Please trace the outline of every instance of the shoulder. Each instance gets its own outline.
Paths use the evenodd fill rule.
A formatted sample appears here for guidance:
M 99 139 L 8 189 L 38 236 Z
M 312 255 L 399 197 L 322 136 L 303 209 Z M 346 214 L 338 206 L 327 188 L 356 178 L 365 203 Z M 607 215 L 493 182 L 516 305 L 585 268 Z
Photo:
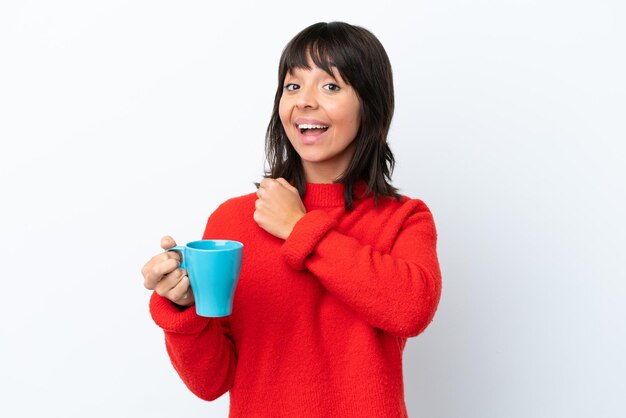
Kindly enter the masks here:
M 207 221 L 204 236 L 222 235 L 225 236 L 240 230 L 248 228 L 253 220 L 253 216 L 256 197 L 256 193 L 251 193 L 245 195 L 234 197 L 227 200 L 220 204 L 210 215 Z
M 411 228 L 425 229 L 436 235 L 434 219 L 433 215 L 429 207 L 422 199 L 410 197 L 402 194 L 399 199 L 391 197 L 386 197 L 382 199 L 379 205 L 388 217 L 388 225 L 399 230 Z
M 244 210 L 249 210 L 251 206 L 253 209 L 255 200 L 256 201 L 257 197 L 256 193 L 250 193 L 242 196 L 233 197 L 225 201 L 218 206 L 214 213 L 223 214 L 230 214 Z
M 402 196 L 403 202 L 403 207 L 406 215 L 403 221 L 403 228 L 410 228 L 419 230 L 426 234 L 431 236 L 436 239 L 437 232 L 433 215 L 430 209 L 423 200 L 416 198 L 410 198 L 406 196 Z
M 434 224 L 433 216 L 430 209 L 422 199 L 410 197 L 401 194 L 399 198 L 389 196 L 379 197 L 377 202 L 372 195 L 355 204 L 355 210 L 367 218 L 375 222 L 379 222 L 392 228 L 400 228 L 416 222 L 421 223 Z
M 426 203 L 421 199 L 417 198 L 413 198 L 403 195 L 401 197 L 403 204 L 407 209 L 411 211 L 411 214 L 415 215 L 416 214 L 420 214 L 432 218 L 432 213 L 430 209 Z
M 432 214 L 430 209 L 422 199 L 410 197 L 406 195 L 400 195 L 400 198 L 389 197 L 387 196 L 379 199 L 378 208 L 383 211 L 394 214 L 395 216 L 408 218 L 406 217 L 420 216 L 432 218 Z
M 420 199 L 402 195 L 398 198 L 392 197 L 380 197 L 377 204 L 372 196 L 368 197 L 355 206 L 355 212 L 350 218 L 356 226 L 358 222 L 358 233 L 362 242 L 372 243 L 378 250 L 387 251 L 391 249 L 399 236 L 408 237 L 412 239 L 419 239 L 436 240 L 436 231 L 432 215 L 427 205 Z

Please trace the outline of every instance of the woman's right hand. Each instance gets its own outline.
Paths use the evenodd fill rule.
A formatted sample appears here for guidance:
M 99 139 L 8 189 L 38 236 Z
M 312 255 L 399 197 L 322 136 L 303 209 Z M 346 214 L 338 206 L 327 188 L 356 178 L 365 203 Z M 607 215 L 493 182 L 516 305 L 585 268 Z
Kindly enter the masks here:
M 153 256 L 143 267 L 141 271 L 144 278 L 144 285 L 147 289 L 156 291 L 156 293 L 168 299 L 178 305 L 185 307 L 193 305 L 194 300 L 186 270 L 180 268 L 181 256 L 177 251 L 167 251 Z M 164 236 L 161 241 L 161 247 L 166 250 L 177 245 L 172 237 L 168 236 Z

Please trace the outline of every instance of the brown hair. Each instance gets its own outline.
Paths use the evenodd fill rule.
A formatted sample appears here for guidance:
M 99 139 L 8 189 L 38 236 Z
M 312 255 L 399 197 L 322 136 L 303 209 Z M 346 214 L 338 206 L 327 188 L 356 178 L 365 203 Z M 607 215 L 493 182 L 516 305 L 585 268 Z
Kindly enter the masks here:
M 279 116 L 279 105 L 283 90 L 283 84 L 287 73 L 297 68 L 309 69 L 309 56 L 316 66 L 332 75 L 331 67 L 335 67 L 345 82 L 352 86 L 360 101 L 361 123 L 355 139 L 355 152 L 346 170 L 336 182 L 345 184 L 345 207 L 351 210 L 353 199 L 353 185 L 363 179 L 367 184 L 366 194 L 373 193 L 375 200 L 384 195 L 400 199 L 398 192 L 390 183 L 395 161 L 387 142 L 387 137 L 394 110 L 394 97 L 392 71 L 387 54 L 379 40 L 369 30 L 342 22 L 320 22 L 307 27 L 295 36 L 285 47 L 280 58 L 277 89 L 271 119 L 267 129 L 265 149 L 269 168 L 266 172 L 266 176 L 274 178 L 282 177 L 293 183 L 303 197 L 306 190 L 304 173 L 299 155 L 289 141 Z

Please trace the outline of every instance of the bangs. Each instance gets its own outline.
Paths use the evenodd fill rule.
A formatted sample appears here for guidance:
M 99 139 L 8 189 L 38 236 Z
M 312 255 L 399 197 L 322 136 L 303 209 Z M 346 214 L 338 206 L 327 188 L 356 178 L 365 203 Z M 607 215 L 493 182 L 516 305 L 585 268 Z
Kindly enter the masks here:
M 332 24 L 324 27 L 312 28 L 312 30 L 302 33 L 289 44 L 284 51 L 280 71 L 282 78 L 295 69 L 311 69 L 310 60 L 316 66 L 330 75 L 333 75 L 332 68 L 335 67 L 345 82 L 351 84 L 345 70 L 347 70 L 346 43 L 341 41 L 341 35 L 332 30 Z

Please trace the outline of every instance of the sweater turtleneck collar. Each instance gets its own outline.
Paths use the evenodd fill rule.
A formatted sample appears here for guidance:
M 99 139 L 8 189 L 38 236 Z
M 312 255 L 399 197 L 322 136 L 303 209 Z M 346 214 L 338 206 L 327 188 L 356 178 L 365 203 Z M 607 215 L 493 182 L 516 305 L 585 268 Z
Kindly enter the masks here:
M 324 207 L 345 206 L 345 201 L 344 195 L 345 185 L 342 183 L 323 184 L 315 183 L 308 183 L 307 181 L 305 194 L 303 200 L 305 207 Z M 363 181 L 359 181 L 353 185 L 353 195 L 355 196 L 355 200 L 361 198 L 367 187 L 366 183 Z

